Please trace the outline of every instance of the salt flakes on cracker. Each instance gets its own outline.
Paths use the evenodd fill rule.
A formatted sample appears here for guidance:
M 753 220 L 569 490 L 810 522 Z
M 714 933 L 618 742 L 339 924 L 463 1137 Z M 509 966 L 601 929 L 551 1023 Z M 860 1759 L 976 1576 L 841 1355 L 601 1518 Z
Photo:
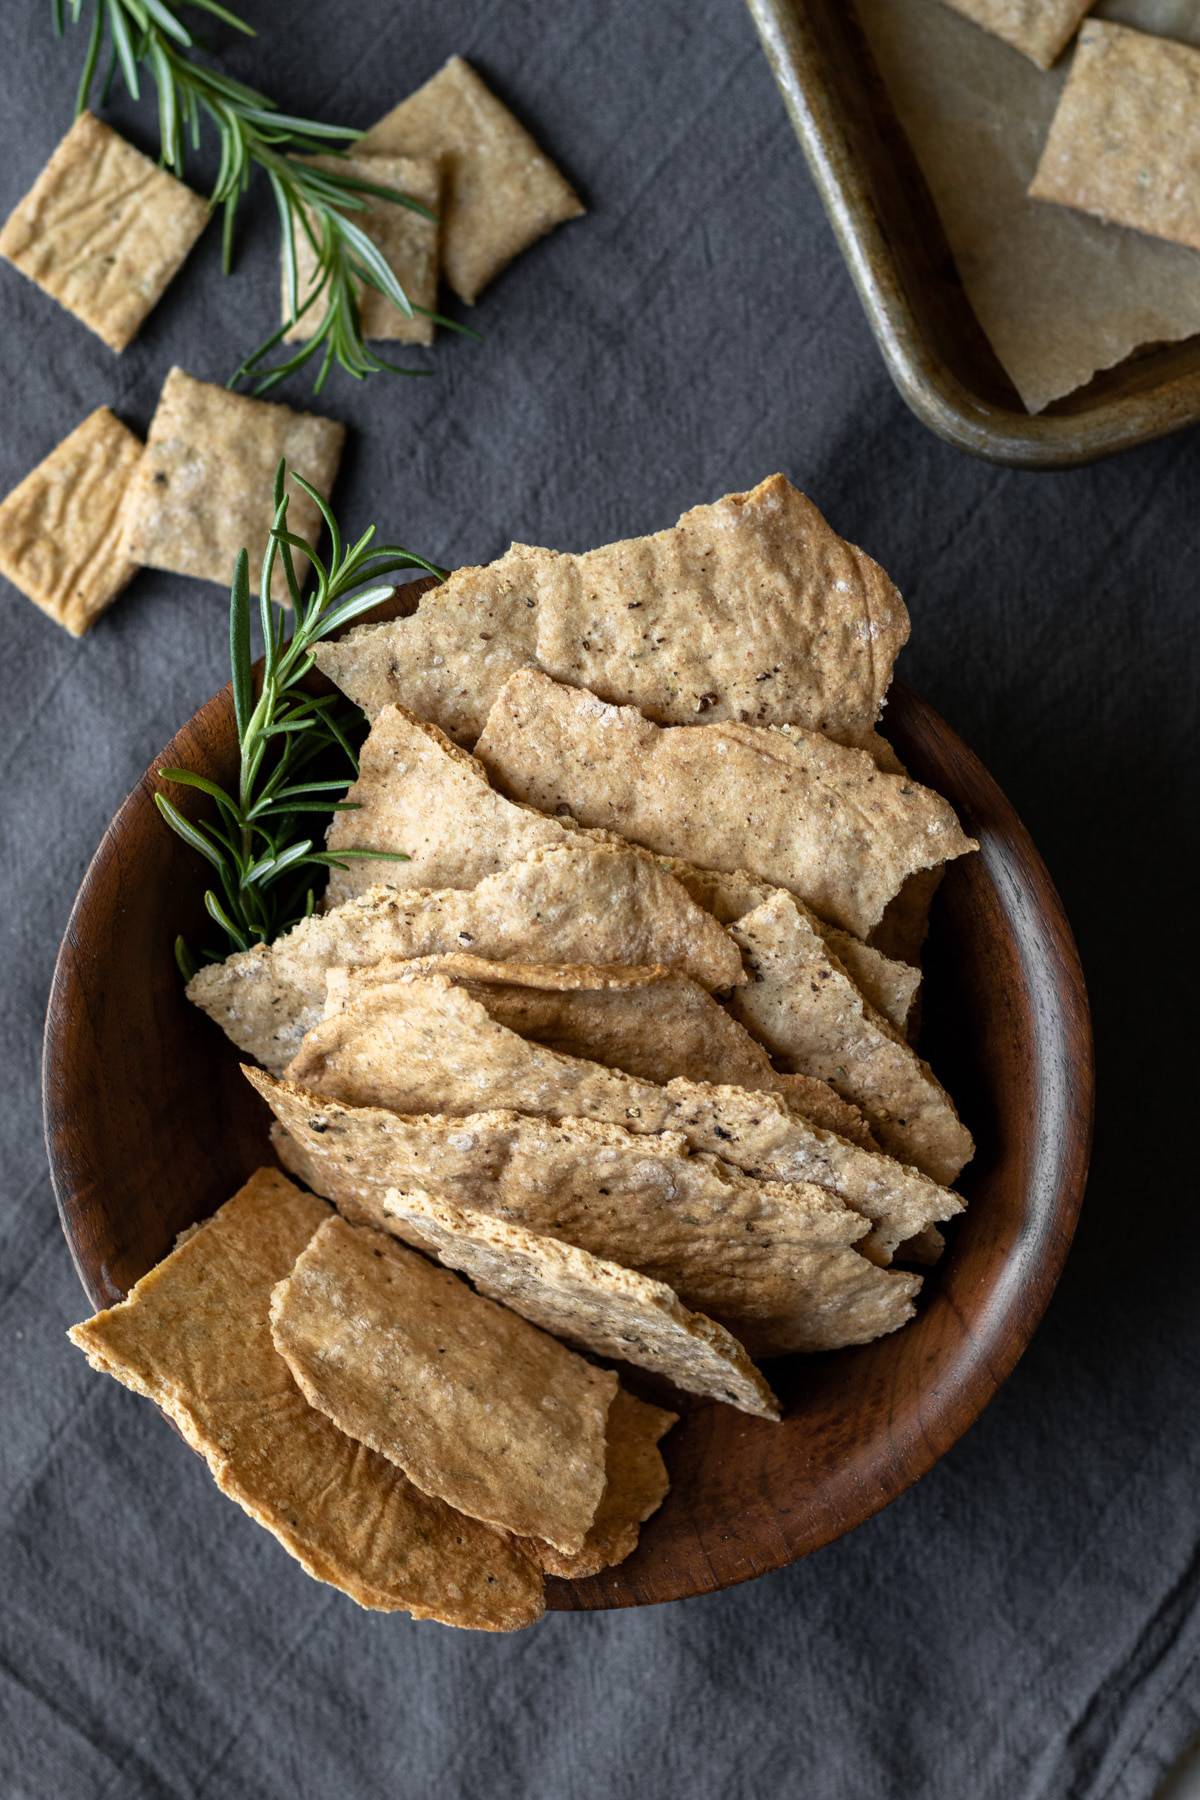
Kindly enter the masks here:
M 173 369 L 168 373 L 148 435 L 145 454 L 131 485 L 126 508 L 129 554 L 147 566 L 199 577 L 229 587 L 238 551 L 248 549 L 251 588 L 256 593 L 271 521 L 276 470 L 281 457 L 319 491 L 328 495 L 334 484 L 346 432 L 342 424 L 279 404 L 236 394 Z M 320 513 L 310 498 L 292 484 L 288 524 L 295 534 L 315 541 L 321 530 Z M 283 600 L 288 588 L 278 565 L 272 580 L 272 597 Z M 299 557 L 296 570 L 302 581 L 307 564 Z
M 184 261 L 210 217 L 209 204 L 86 111 L 78 117 L 37 180 L 0 230 L 0 253 L 118 353 L 128 345 Z
M 616 1375 L 596 1368 L 517 1315 L 476 1293 L 462 1280 L 379 1232 L 331 1218 L 320 1227 L 271 1297 L 271 1327 L 274 1344 L 306 1398 L 341 1430 L 394 1463 L 420 1491 L 498 1529 L 539 1538 L 567 1556 L 581 1551 L 605 1486 L 606 1419 L 618 1386 Z
M 454 55 L 438 73 L 367 131 L 355 146 L 358 153 L 440 158 L 445 184 L 442 212 L 442 260 L 448 282 L 461 299 L 471 304 L 510 261 L 559 224 L 583 213 L 583 204 L 547 156 L 466 61 Z
M 142 443 L 105 407 L 99 407 L 65 439 L 0 503 L 0 572 L 71 635 L 83 636 L 124 588 L 139 566 L 126 546 L 122 511 L 129 485 L 143 453 Z
M 506 1537 L 419 1492 L 393 1465 L 344 1434 L 307 1402 L 272 1342 L 269 1318 L 270 1296 L 330 1214 L 323 1202 L 299 1191 L 278 1172 L 265 1169 L 136 1285 L 124 1302 L 71 1329 L 70 1337 L 95 1366 L 158 1403 L 207 1463 L 219 1487 L 273 1534 L 310 1574 L 341 1589 L 362 1606 L 478 1629 L 508 1630 L 532 1623 L 543 1611 L 541 1576 Z

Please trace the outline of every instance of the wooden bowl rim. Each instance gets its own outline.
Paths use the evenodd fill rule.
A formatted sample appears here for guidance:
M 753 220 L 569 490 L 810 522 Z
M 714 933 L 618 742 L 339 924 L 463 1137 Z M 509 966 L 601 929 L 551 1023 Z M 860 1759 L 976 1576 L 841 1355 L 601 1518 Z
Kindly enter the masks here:
M 1030 991 L 1050 993 L 1052 1021 L 1061 1033 L 1074 1023 L 1071 1107 L 1080 1127 L 1067 1144 L 1050 1193 L 1006 1256 L 1000 1283 L 1019 1272 L 1024 1280 L 1009 1280 L 1003 1302 L 988 1309 L 986 1335 L 968 1334 L 972 1354 L 958 1357 L 933 1395 L 923 1396 L 918 1430 L 882 1458 L 873 1454 L 875 1439 L 862 1440 L 851 1457 L 857 1473 L 854 1504 L 840 1523 L 812 1530 L 798 1550 L 780 1535 L 743 1570 L 672 1594 L 644 1597 L 602 1575 L 583 1582 L 547 1581 L 547 1606 L 555 1610 L 591 1610 L 650 1603 L 728 1587 L 784 1567 L 865 1523 L 925 1474 L 970 1429 L 1021 1358 L 1046 1311 L 1069 1252 L 1086 1188 L 1094 1112 L 1094 1049 L 1087 991 L 1078 952 L 1060 897 L 1028 831 L 983 764 L 938 714 L 902 683 L 895 682 L 889 696 L 889 717 L 915 718 L 940 735 L 960 761 L 971 787 L 987 798 L 996 838 L 1019 856 L 1038 895 L 1042 970 L 1021 966 Z M 78 1185 L 70 1158 L 56 1154 L 53 1121 L 58 1100 L 53 1091 L 60 1046 L 78 980 L 73 956 L 77 930 L 116 855 L 126 818 L 154 800 L 158 769 L 176 762 L 175 745 L 183 735 L 232 705 L 228 686 L 206 701 L 149 766 L 108 825 L 82 879 L 59 949 L 47 1007 L 42 1074 L 43 1115 L 49 1166 L 60 1222 L 80 1283 L 93 1307 L 109 1304 L 80 1258 L 67 1203 Z M 1039 1114 L 1057 1110 L 1039 1094 Z M 1054 1154 L 1041 1131 L 1037 1150 Z

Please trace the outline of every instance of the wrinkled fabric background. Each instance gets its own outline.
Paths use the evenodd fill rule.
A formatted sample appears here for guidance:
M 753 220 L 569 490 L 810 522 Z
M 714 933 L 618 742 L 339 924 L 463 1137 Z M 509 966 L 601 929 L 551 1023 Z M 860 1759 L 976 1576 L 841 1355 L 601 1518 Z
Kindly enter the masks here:
M 733 0 L 575 0 L 568 5 L 243 0 L 259 43 L 221 38 L 229 67 L 296 109 L 365 126 L 457 49 L 472 59 L 559 158 L 593 210 L 514 265 L 475 311 L 487 343 L 441 342 L 427 382 L 331 383 L 323 405 L 352 428 L 336 499 L 348 528 L 368 521 L 446 564 L 492 558 L 514 537 L 574 549 L 670 523 L 680 510 L 783 468 L 901 583 L 915 623 L 902 671 L 980 751 L 1025 816 L 1064 894 L 1091 981 L 1101 1065 L 1092 1190 L 1066 1278 L 1030 1353 L 979 1425 L 918 1487 L 850 1538 L 791 1569 L 715 1598 L 621 1614 L 554 1616 L 516 1640 L 485 1639 L 365 1614 L 307 1577 L 215 1490 L 155 1410 L 92 1373 L 62 1334 L 86 1309 L 56 1219 L 40 1133 L 39 1036 L 55 951 L 78 881 L 111 813 L 154 753 L 226 676 L 224 596 L 203 584 L 144 572 L 90 639 L 76 644 L 9 589 L 2 590 L 3 1210 L 0 1216 L 0 1792 L 11 1800 L 189 1797 L 624 1800 L 625 1796 L 1131 1800 L 1147 1794 L 1199 1724 L 1200 1260 L 1191 1122 L 1197 1092 L 1188 982 L 1195 956 L 1196 779 L 1198 439 L 1194 432 L 1079 473 L 1018 474 L 966 459 L 919 428 L 889 387 L 743 9 Z M 120 360 L 8 267 L 0 267 L 0 485 L 4 491 L 101 401 L 144 430 L 170 363 L 219 381 L 270 326 L 277 287 L 274 223 L 257 193 L 234 280 L 221 280 L 215 231 Z M 83 37 L 55 44 L 44 5 L 0 10 L 0 213 L 24 193 L 68 123 Z M 153 112 L 114 103 L 108 114 L 149 148 Z

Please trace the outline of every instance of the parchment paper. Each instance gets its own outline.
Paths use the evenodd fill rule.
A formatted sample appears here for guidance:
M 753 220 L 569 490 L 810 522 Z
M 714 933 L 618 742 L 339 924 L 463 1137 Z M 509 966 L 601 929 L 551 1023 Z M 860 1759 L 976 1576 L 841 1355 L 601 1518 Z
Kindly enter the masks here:
M 1069 68 L 1070 51 L 1049 74 L 936 0 L 858 0 L 858 11 L 893 102 L 931 190 L 970 300 L 989 339 L 1028 409 L 1035 413 L 1145 344 L 1176 341 L 1200 332 L 1200 254 L 1025 197 Z M 1194 0 L 1102 0 L 1094 14 L 1200 46 L 1200 9 Z

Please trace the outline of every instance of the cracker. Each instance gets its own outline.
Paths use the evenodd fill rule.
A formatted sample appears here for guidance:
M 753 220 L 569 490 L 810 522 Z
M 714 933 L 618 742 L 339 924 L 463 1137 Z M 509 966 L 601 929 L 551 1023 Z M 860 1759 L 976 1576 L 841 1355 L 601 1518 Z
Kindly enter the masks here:
M 397 277 L 410 302 L 430 313 L 436 308 L 438 272 L 438 223 L 400 204 L 363 195 L 363 208 L 349 211 L 347 216 L 371 239 Z M 342 158 L 320 157 L 298 159 L 319 170 L 328 170 L 398 190 L 437 214 L 440 196 L 440 167 L 435 159 L 380 156 Z M 434 340 L 434 321 L 418 312 L 409 319 L 375 287 L 363 282 L 358 291 L 361 332 L 366 339 L 428 345 Z M 302 228 L 295 231 L 298 296 L 302 307 L 317 276 L 317 257 Z M 328 308 L 321 297 L 283 334 L 285 343 L 311 339 L 324 319 Z M 281 284 L 283 320 L 291 317 L 285 272 Z
M 872 1224 L 867 1252 L 885 1262 L 897 1243 L 962 1210 L 958 1196 L 921 1174 L 827 1126 L 787 1104 L 780 1096 L 679 1079 L 662 1086 L 525 1041 L 492 1020 L 482 1005 L 463 990 L 442 981 L 378 991 L 313 1034 L 289 1071 L 293 1100 L 281 1112 L 276 1090 L 250 1075 L 290 1131 L 307 1142 L 304 1108 L 321 1095 L 320 1113 L 331 1133 L 319 1155 L 337 1160 L 338 1199 L 356 1170 L 369 1171 L 374 1147 L 385 1159 L 393 1155 L 391 1140 L 399 1131 L 407 1157 L 412 1135 L 391 1123 L 396 1115 L 444 1114 L 449 1120 L 499 1109 L 557 1121 L 591 1120 L 641 1136 L 681 1134 L 672 1147 L 712 1153 L 747 1174 L 790 1182 L 812 1182 L 838 1196 Z M 420 1152 L 443 1158 L 442 1174 L 398 1167 L 394 1185 L 414 1184 L 441 1190 L 453 1162 L 440 1138 L 430 1150 L 428 1132 L 412 1126 Z M 368 1120 L 329 1122 L 323 1103 L 336 1100 L 353 1107 L 387 1109 Z M 486 1165 L 497 1182 L 502 1164 L 492 1160 Z M 463 1194 L 471 1205 L 482 1204 L 477 1193 Z M 319 1191 L 335 1196 L 318 1180 Z
M 470 888 L 537 848 L 564 843 L 572 834 L 568 826 L 504 798 L 492 788 L 481 765 L 439 730 L 401 707 L 389 706 L 378 715 L 360 752 L 359 775 L 345 797 L 358 810 L 335 814 L 327 835 L 327 848 L 336 855 L 338 848 L 361 845 L 409 856 L 402 873 L 406 883 L 434 888 Z M 324 903 L 328 909 L 376 885 L 395 883 L 397 865 L 364 857 L 331 872 Z
M 138 1283 L 124 1302 L 73 1328 L 69 1335 L 95 1366 L 158 1403 L 205 1460 L 221 1490 L 275 1535 L 309 1574 L 341 1589 L 361 1605 L 478 1629 L 507 1630 L 533 1622 L 543 1611 L 540 1575 L 505 1537 L 418 1492 L 390 1463 L 347 1437 L 307 1403 L 272 1344 L 268 1314 L 271 1292 L 330 1214 L 324 1203 L 297 1190 L 275 1170 L 260 1170 L 231 1201 Z
M 671 874 L 640 852 L 579 837 L 531 853 L 468 890 L 373 888 L 329 912 L 306 918 L 282 937 L 201 969 L 188 986 L 188 996 L 220 1024 L 237 1046 L 277 1074 L 295 1054 L 304 1035 L 323 1015 L 326 970 L 465 950 L 494 962 L 524 958 L 549 963 L 657 964 L 679 968 L 708 989 L 727 989 L 745 980 L 739 950 L 719 924 L 691 900 Z
M 732 997 L 731 1009 L 785 1067 L 825 1080 L 862 1110 L 882 1148 L 946 1186 L 953 1182 L 974 1151 L 973 1141 L 936 1077 L 894 1028 L 868 1004 L 801 909 L 783 892 L 730 927 L 741 948 L 752 980 Z
M 126 507 L 128 554 L 147 566 L 199 577 L 229 587 L 238 551 L 248 549 L 251 589 L 257 594 L 270 523 L 273 519 L 275 474 L 280 458 L 327 497 L 332 492 L 346 429 L 332 420 L 240 394 L 194 379 L 176 366 L 168 373 L 149 432 L 145 454 L 130 486 Z M 291 482 L 288 529 L 313 542 L 321 530 L 321 515 L 312 500 Z M 286 599 L 286 583 L 277 565 L 272 582 L 272 598 Z M 297 575 L 303 581 L 308 562 L 297 557 Z
M 451 1108 L 468 1096 L 474 1105 L 508 1105 L 510 1091 L 540 1092 L 546 1084 L 560 1083 L 566 1113 L 588 1111 L 591 1105 L 635 1107 L 654 1117 L 663 1106 L 656 1078 L 640 1080 L 627 1072 L 524 1039 L 487 1012 L 485 989 L 473 995 L 441 972 L 368 987 L 308 1032 L 288 1069 L 289 1076 L 352 1099 L 415 1110 Z M 751 1102 L 770 1091 L 781 1109 L 864 1145 L 873 1141 L 861 1112 L 820 1079 L 796 1075 L 749 1093 Z M 689 1089 L 707 1085 L 684 1077 Z
M 1045 70 L 1052 66 L 1078 28 L 1094 0 L 944 0 L 953 10 L 992 33 Z
M 391 1191 L 386 1202 L 389 1215 L 400 1228 L 411 1228 L 443 1263 L 467 1275 L 480 1292 L 507 1305 L 536 1325 L 602 1356 L 616 1358 L 662 1375 L 682 1389 L 773 1420 L 779 1418 L 779 1406 L 769 1387 L 737 1341 L 714 1321 L 686 1308 L 667 1286 L 576 1248 L 419 1191 Z
M 772 730 L 737 724 L 658 727 L 632 708 L 611 706 L 582 690 L 566 687 L 530 669 L 511 675 L 494 705 L 476 749 L 479 760 L 507 795 L 550 814 L 563 810 L 582 825 L 614 831 L 655 851 L 709 867 L 746 871 L 799 895 L 827 920 L 864 938 L 908 875 L 974 849 L 945 800 L 905 777 L 882 773 L 867 752 L 800 729 Z
M 831 1349 L 868 1341 L 908 1320 L 919 1281 L 878 1267 L 860 1252 L 868 1221 L 827 1189 L 810 1183 L 756 1180 L 710 1154 L 691 1155 L 679 1134 L 637 1135 L 620 1126 L 581 1119 L 552 1121 L 499 1110 L 458 1119 L 401 1117 L 378 1109 L 351 1109 L 260 1076 L 254 1081 L 289 1136 L 276 1144 L 281 1161 L 351 1218 L 393 1231 L 387 1199 L 388 1190 L 417 1187 L 630 1267 L 671 1287 L 685 1304 L 719 1319 L 753 1355 Z
M 905 962 L 894 960 L 877 948 L 836 927 L 829 925 L 792 895 L 793 903 L 851 976 L 863 996 L 901 1032 L 908 1024 L 921 980 L 920 970 Z M 771 900 L 774 895 L 785 892 L 743 871 L 721 872 L 692 865 L 675 858 L 662 858 L 659 865 L 669 872 L 695 902 L 727 928 Z M 914 883 L 924 876 L 911 877 L 900 897 Z
M 0 503 L 0 572 L 55 621 L 77 637 L 84 634 L 127 584 L 139 566 L 125 548 L 121 510 L 130 480 L 142 454 L 142 443 L 105 406 L 96 409 Z
M 831 530 L 809 499 L 776 474 L 751 490 L 690 510 L 671 529 L 575 555 L 519 545 L 488 567 L 462 569 L 423 596 L 412 618 L 353 631 L 341 642 L 317 649 L 319 665 L 373 717 L 388 703 L 402 703 L 468 747 L 477 739 L 506 675 L 526 665 L 640 711 L 662 725 L 702 722 L 796 723 L 837 736 L 857 734 L 875 721 L 910 624 L 903 602 L 881 568 Z
M 543 966 L 486 960 L 463 952 L 402 962 L 389 958 L 370 966 L 328 972 L 328 1012 L 341 1010 L 372 989 L 444 975 L 482 1003 L 493 1020 L 521 1036 L 571 1056 L 584 1058 L 660 1083 L 675 1077 L 698 1081 L 717 1079 L 756 1091 L 793 1092 L 793 1082 L 773 1068 L 765 1049 L 704 988 L 680 972 L 654 967 Z
M 394 1463 L 421 1492 L 500 1530 L 539 1538 L 569 1556 L 580 1551 L 595 1517 L 605 1483 L 606 1419 L 619 1382 L 457 1278 L 377 1231 L 330 1218 L 320 1227 L 271 1297 L 272 1340 L 307 1400 L 349 1436 Z
M 1200 50 L 1192 46 L 1093 19 L 1085 24 L 1029 193 L 1031 198 L 1058 203 L 1193 249 L 1200 249 Z
M 0 229 L 0 253 L 118 353 L 128 345 L 188 255 L 211 215 L 208 203 L 147 158 L 89 112 L 79 115 L 33 186 Z
M 466 61 L 454 55 L 438 73 L 367 131 L 355 147 L 361 153 L 440 158 L 446 184 L 442 212 L 442 258 L 447 280 L 459 297 L 471 304 L 510 261 L 559 224 L 583 213 L 583 204 L 547 156 Z
M 676 1422 L 678 1415 L 647 1403 L 620 1389 L 614 1398 L 608 1420 L 605 1489 L 594 1520 L 580 1551 L 569 1557 L 536 1540 L 525 1540 L 524 1547 L 546 1573 L 568 1579 L 583 1579 L 624 1561 L 637 1546 L 640 1524 L 659 1509 L 669 1490 L 669 1475 L 657 1444 Z

